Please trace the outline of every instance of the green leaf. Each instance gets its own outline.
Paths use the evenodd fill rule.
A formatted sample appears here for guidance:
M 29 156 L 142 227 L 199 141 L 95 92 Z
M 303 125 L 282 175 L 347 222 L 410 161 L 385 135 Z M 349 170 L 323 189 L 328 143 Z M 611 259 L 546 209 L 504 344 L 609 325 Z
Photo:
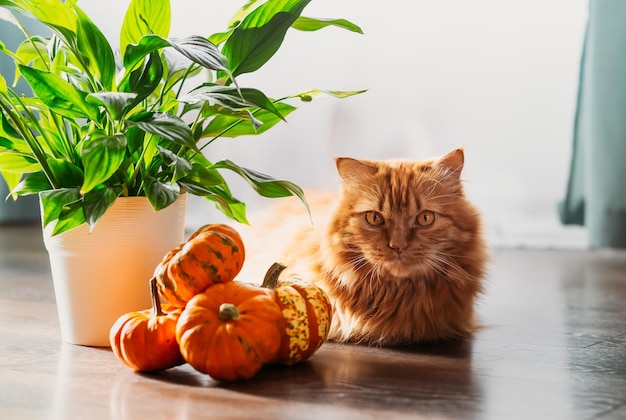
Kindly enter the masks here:
M 300 15 L 302 11 L 311 0 L 269 0 L 247 15 L 244 19 L 235 29 L 222 48 L 222 52 L 227 58 L 233 76 L 256 71 L 261 67 L 274 55 L 281 45 L 287 31 Z
M 236 173 L 249 183 L 259 195 L 270 198 L 275 198 L 291 196 L 298 196 L 308 210 L 308 205 L 302 189 L 292 182 L 283 180 L 277 180 L 269 176 L 253 170 L 241 167 L 229 160 L 224 160 L 214 164 L 213 168 L 227 169 Z
M 228 71 L 228 62 L 225 56 L 220 52 L 218 48 L 206 39 L 199 36 L 193 36 L 182 39 L 166 39 L 156 35 L 146 35 L 140 39 L 139 44 L 128 44 L 124 53 L 124 66 L 127 71 L 134 68 L 145 56 L 151 53 L 167 47 L 172 47 L 184 56 L 195 63 L 212 70 L 219 70 Z
M 155 210 L 160 210 L 167 207 L 176 201 L 180 194 L 180 188 L 178 184 L 166 183 L 161 182 L 146 174 L 144 174 L 144 190 L 148 199 Z
M 157 35 L 145 35 L 139 39 L 139 43 L 129 43 L 124 50 L 123 61 L 124 67 L 128 73 L 148 55 L 159 50 L 171 46 L 168 40 Z
M 0 4 L 10 6 L 20 13 L 28 17 L 33 17 L 39 22 L 47 26 L 56 36 L 60 40 L 64 43 L 71 54 L 77 57 L 82 71 L 88 67 L 82 65 L 88 63 L 88 58 L 81 51 L 77 44 L 77 37 L 78 19 L 76 14 L 69 5 L 76 1 L 66 2 L 55 0 L 38 0 L 34 1 L 20 0 L 16 1 L 4 0 Z M 21 26 L 20 28 L 26 36 L 29 36 Z
M 124 134 L 107 135 L 103 132 L 95 132 L 85 139 L 81 151 L 84 169 L 84 179 L 81 189 L 81 194 L 86 194 L 98 185 L 105 182 L 118 170 L 125 158 L 126 146 L 126 138 Z
M 4 112 L 0 112 L 0 134 L 4 134 L 9 137 L 16 139 L 22 139 L 22 135 L 12 126 L 9 120 Z M 3 99 L 0 95 L 0 105 L 2 105 Z
M 58 40 L 62 42 L 71 53 L 67 59 L 72 60 L 71 56 L 75 56 L 78 59 L 73 61 L 73 64 L 78 65 L 82 71 L 87 71 L 89 59 L 81 50 L 78 46 L 77 34 L 78 26 L 78 19 L 77 15 L 70 5 L 75 3 L 75 1 L 69 1 L 63 2 L 55 0 L 40 0 L 32 1 L 20 0 L 12 3 L 18 11 L 28 17 L 33 17 L 39 22 L 47 26 L 53 33 Z M 24 35 L 29 36 L 24 29 Z M 53 49 L 58 49 L 58 44 Z
M 22 139 L 9 139 L 4 137 L 0 137 L 0 149 L 5 149 L 5 151 L 12 151 L 24 156 L 34 158 L 34 157 L 27 143 Z M 0 129 L 0 133 L 2 132 Z
M 216 117 L 225 116 L 233 118 L 236 125 L 240 122 L 249 122 L 254 130 L 258 129 L 263 123 L 253 115 L 253 113 L 262 111 L 258 109 L 248 110 L 250 109 L 234 110 L 217 105 L 209 105 L 208 103 L 204 103 L 200 111 L 202 118 L 197 120 L 201 124 L 197 124 L 195 128 L 194 133 L 196 140 L 201 139 L 206 120 L 211 121 Z M 272 114 L 273 117 L 283 121 L 283 118 L 279 118 Z
M 74 164 L 66 160 L 58 158 L 48 158 L 47 163 L 55 180 L 63 187 L 79 187 L 83 182 L 84 175 L 81 169 Z
M 157 145 L 157 148 L 162 158 L 164 163 L 169 167 L 174 168 L 174 175 L 171 180 L 175 182 L 181 178 L 186 177 L 192 169 L 192 164 L 188 160 L 181 157 L 169 150 Z
M 64 116 L 71 118 L 88 118 L 92 120 L 97 120 L 99 116 L 97 107 L 94 106 L 86 101 L 87 93 L 80 91 L 57 75 L 50 72 L 38 70 L 30 67 L 19 65 L 20 71 L 31 87 L 35 95 L 47 106 L 56 112 Z
M 152 174 L 158 169 L 162 162 L 160 159 L 155 162 L 154 167 L 153 165 L 154 157 L 159 156 L 157 147 L 158 139 L 153 135 L 149 134 L 144 137 L 143 147 L 141 150 L 143 156 L 144 162 L 144 167 L 148 168 L 148 172 Z M 179 147 L 173 144 L 167 144 L 167 146 L 171 147 L 175 146 L 178 150 Z
M 124 78 L 120 85 L 120 91 L 129 91 L 137 94 L 137 96 L 129 108 L 137 104 L 152 94 L 159 85 L 163 74 L 163 66 L 161 61 L 157 52 L 153 52 L 149 54 L 148 58 L 141 67 L 137 68 L 130 73 L 128 78 Z
M 262 3 L 267 0 L 248 0 L 246 4 L 239 9 L 231 18 L 227 25 L 228 28 L 233 28 L 237 26 L 252 10 Z
M 41 168 L 40 164 L 34 159 L 25 155 L 11 151 L 0 152 L 0 172 L 19 174 L 34 172 L 40 170 Z
M 11 23 L 17 27 L 21 29 L 21 25 L 17 19 L 10 10 L 9 10 L 4 7 L 0 7 L 0 20 L 2 20 Z M 11 6 L 13 5 L 11 1 L 7 1 L 9 2 L 0 2 L 0 6 L 7 6 L 5 5 Z
M 96 105 L 104 106 L 110 116 L 114 120 L 120 120 L 122 117 L 126 109 L 136 102 L 137 93 L 118 92 L 100 92 L 98 93 L 94 93 L 87 95 L 86 100 L 90 103 Z
M 180 102 L 189 103 L 196 103 L 202 101 L 208 101 L 232 110 L 237 110 L 254 107 L 269 111 L 281 119 L 284 119 L 283 116 L 270 99 L 261 91 L 253 88 L 244 88 L 238 89 L 228 86 L 223 86 L 207 83 L 194 89 L 187 94 L 180 98 Z
M 82 200 L 69 204 L 63 208 L 55 226 L 52 232 L 52 236 L 68 231 L 85 223 L 84 213 L 83 211 Z
M 74 2 L 69 2 L 74 9 L 78 18 L 77 39 L 77 49 L 88 58 L 88 65 L 92 74 L 95 74 L 105 90 L 112 90 L 115 79 L 116 68 L 115 59 L 111 46 L 100 30 L 78 6 Z
M 220 52 L 218 48 L 207 39 L 199 36 L 192 36 L 182 39 L 169 39 L 170 45 L 184 56 L 186 57 L 195 63 L 212 70 L 228 70 L 228 62 L 225 56 Z
M 26 65 L 30 63 L 34 63 L 32 66 L 43 70 L 47 69 L 45 64 L 41 62 L 41 57 L 45 60 L 49 60 L 47 45 L 48 40 L 39 36 L 34 36 L 29 39 L 22 42 L 18 47 L 15 53 L 16 57 L 16 63 Z M 21 73 L 16 65 L 13 83 L 15 85 L 18 83 Z
M 8 6 L 14 8 L 20 13 L 27 16 L 31 15 L 45 25 L 64 28 L 71 31 L 75 31 L 77 26 L 76 17 L 66 2 L 61 2 L 57 0 L 38 0 L 34 1 L 24 0 L 5 0 L 0 2 L 0 6 Z
M 129 44 L 137 44 L 143 35 L 154 34 L 167 38 L 169 34 L 171 21 L 171 8 L 169 0 L 131 0 L 123 21 L 120 36 L 120 51 L 124 52 Z
M 62 72 L 66 74 L 68 79 L 72 85 L 78 89 L 86 92 L 90 92 L 94 91 L 93 86 L 85 70 L 82 70 L 82 66 L 78 67 L 70 67 L 71 64 L 66 65 L 60 64 L 55 61 L 53 65 L 52 71 L 56 74 L 60 74 Z M 58 58 L 61 55 L 57 55 Z
M 190 65 L 189 60 L 183 57 L 178 53 L 168 49 L 164 49 L 161 54 L 162 61 L 166 70 L 165 83 L 163 89 L 168 95 L 172 95 L 169 99 L 173 99 L 175 104 L 177 99 L 178 95 L 171 91 L 172 87 L 177 83 L 185 80 L 202 72 L 203 68 L 196 65 Z M 169 98 L 165 97 L 162 102 L 166 102 Z
M 123 189 L 120 185 L 115 187 L 107 187 L 95 190 L 92 190 L 85 194 L 83 200 L 83 211 L 85 220 L 88 224 L 91 232 L 98 221 L 113 204 L 117 198 L 122 193 Z
M 252 122 L 241 117 L 226 115 L 218 115 L 213 118 L 202 132 L 202 137 L 215 137 L 217 136 L 231 138 L 247 135 L 257 135 L 265 132 L 284 119 L 279 118 L 273 113 L 264 110 L 260 110 L 254 113 L 254 118 L 262 123 L 259 127 Z M 275 105 L 281 115 L 285 117 L 298 108 L 285 103 L 276 103 Z
M 209 188 L 210 194 L 205 196 L 206 199 L 214 202 L 218 210 L 231 219 L 244 224 L 249 224 L 246 213 L 246 207 L 244 203 L 234 198 L 231 194 L 226 185 L 221 185 Z
M 179 180 L 178 183 L 181 187 L 195 195 L 204 196 L 212 194 L 211 188 L 215 186 L 224 184 L 224 180 L 217 170 L 210 167 L 207 167 L 197 162 L 193 162 L 191 171 L 184 177 Z
M 39 171 L 27 175 L 17 186 L 11 190 L 11 192 L 21 196 L 24 195 L 30 195 L 39 193 L 43 191 L 52 190 L 52 186 L 48 179 L 43 171 Z
M 341 99 L 346 98 L 367 92 L 367 90 L 349 91 L 336 91 L 322 90 L 314 89 L 292 96 L 292 98 L 300 98 L 302 101 L 309 102 L 315 97 L 326 95 L 332 96 Z
M 22 174 L 13 173 L 0 171 L 0 178 L 3 178 L 10 192 L 5 199 L 8 200 L 10 196 L 16 201 L 18 194 L 13 191 L 20 182 L 21 180 Z
M 229 38 L 232 33 L 234 29 L 230 29 L 227 31 L 213 34 L 208 38 L 209 42 L 210 42 L 215 45 L 218 46 L 223 43 Z
M 81 200 L 81 196 L 78 188 L 64 188 L 62 189 L 57 189 L 40 192 L 40 195 L 43 212 L 43 225 L 44 227 L 53 221 L 58 219 L 64 207 Z
M 8 96 L 7 86 L 6 81 L 2 74 L 0 72 L 0 93 Z
M 191 130 L 183 120 L 173 115 L 165 113 L 144 113 L 136 120 L 129 120 L 128 124 L 135 126 L 145 132 L 158 136 L 175 143 L 188 147 L 193 150 L 198 150 Z
M 130 75 L 129 83 L 132 91 L 137 93 L 136 103 L 150 96 L 159 85 L 163 75 L 163 65 L 157 52 L 152 52 L 149 55 L 143 67 L 132 72 Z
M 137 127 L 130 125 L 131 124 L 129 121 L 129 127 L 125 130 L 125 134 L 127 141 L 127 147 L 131 155 L 137 153 L 141 153 L 141 150 L 144 144 L 144 141 L 146 137 L 146 133 L 142 130 Z
M 345 19 L 324 19 L 304 17 L 300 16 L 292 25 L 292 28 L 302 31 L 316 31 L 327 27 L 332 26 L 363 34 L 362 29 L 357 25 Z

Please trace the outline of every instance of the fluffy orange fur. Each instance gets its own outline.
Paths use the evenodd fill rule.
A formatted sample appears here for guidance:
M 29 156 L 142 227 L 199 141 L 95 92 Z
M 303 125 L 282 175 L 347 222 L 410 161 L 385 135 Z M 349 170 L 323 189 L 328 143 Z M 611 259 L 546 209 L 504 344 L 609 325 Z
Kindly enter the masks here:
M 476 299 L 483 290 L 483 279 L 488 256 L 479 213 L 466 197 L 460 177 L 464 162 L 463 149 L 457 149 L 442 157 L 424 161 L 378 161 L 343 158 L 335 159 L 342 186 L 339 193 L 307 192 L 313 224 L 300 203 L 284 202 L 273 208 L 265 217 L 252 221 L 254 229 L 244 234 L 250 258 L 245 264 L 241 277 L 250 280 L 261 277 L 264 270 L 275 260 L 288 266 L 291 274 L 318 285 L 326 291 L 333 305 L 333 316 L 330 339 L 339 342 L 359 342 L 378 345 L 402 344 L 469 337 L 477 327 L 474 308 Z

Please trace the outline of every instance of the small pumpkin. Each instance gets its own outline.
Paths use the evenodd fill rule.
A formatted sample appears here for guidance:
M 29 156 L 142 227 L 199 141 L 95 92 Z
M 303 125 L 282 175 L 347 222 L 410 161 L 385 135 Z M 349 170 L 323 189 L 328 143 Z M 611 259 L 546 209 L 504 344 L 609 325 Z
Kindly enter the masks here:
M 269 268 L 262 285 L 270 290 L 285 319 L 285 328 L 283 332 L 280 349 L 272 363 L 286 365 L 290 365 L 307 360 L 314 354 L 327 339 L 330 328 L 332 309 L 329 298 L 323 290 L 317 286 L 294 278 L 279 279 L 281 273 L 286 267 L 276 262 Z
M 281 336 L 284 329 L 284 320 L 280 310 L 266 289 L 234 281 L 215 285 L 194 297 L 188 302 L 179 319 L 176 330 L 176 337 L 185 360 L 196 369 L 218 380 L 229 380 L 248 379 L 254 376 L 266 363 L 275 358 L 281 342 Z
M 184 243 L 167 253 L 156 268 L 154 273 L 161 297 L 172 305 L 182 308 L 195 295 L 202 292 L 212 285 L 232 281 L 241 269 L 245 258 L 245 251 L 243 242 L 238 232 L 233 228 L 225 224 L 209 224 L 201 227 Z
M 132 312 L 120 316 L 111 328 L 109 338 L 112 349 L 117 358 L 126 365 L 138 371 L 155 371 L 168 369 L 184 363 L 176 337 L 176 326 L 181 310 L 167 305 L 161 305 L 157 290 L 155 279 L 151 279 L 150 284 L 152 300 L 152 308 L 147 310 Z

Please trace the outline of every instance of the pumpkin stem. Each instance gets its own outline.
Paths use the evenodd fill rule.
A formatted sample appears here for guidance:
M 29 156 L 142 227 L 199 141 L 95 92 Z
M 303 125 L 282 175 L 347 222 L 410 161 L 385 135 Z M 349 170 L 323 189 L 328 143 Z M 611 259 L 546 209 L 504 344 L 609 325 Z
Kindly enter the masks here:
M 263 287 L 271 289 L 275 289 L 277 286 L 278 280 L 282 271 L 286 269 L 287 267 L 277 262 L 275 262 L 268 270 L 265 276 L 263 281 L 262 286 Z
M 158 293 L 157 282 L 154 276 L 150 281 L 150 288 L 153 314 L 158 317 L 159 316 L 163 316 L 160 299 Z
M 236 320 L 239 318 L 239 312 L 237 308 L 234 304 L 230 303 L 222 303 L 219 308 L 218 317 L 221 321 L 225 321 Z

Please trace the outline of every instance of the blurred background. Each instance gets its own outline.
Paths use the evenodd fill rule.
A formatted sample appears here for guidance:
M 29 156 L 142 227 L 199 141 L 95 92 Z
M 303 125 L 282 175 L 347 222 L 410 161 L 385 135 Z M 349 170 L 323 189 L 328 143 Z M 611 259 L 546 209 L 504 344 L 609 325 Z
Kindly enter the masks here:
M 483 212 L 489 240 L 493 245 L 551 248 L 584 248 L 587 242 L 585 229 L 560 225 L 556 206 L 565 195 L 572 152 L 572 140 L 582 46 L 588 12 L 588 0 L 389 0 L 382 2 L 355 0 L 313 0 L 305 10 L 303 16 L 345 18 L 361 26 L 365 34 L 361 35 L 330 27 L 317 33 L 288 32 L 282 49 L 260 72 L 239 77 L 240 85 L 252 84 L 275 98 L 312 89 L 341 90 L 369 89 L 365 94 L 345 99 L 319 98 L 310 103 L 294 104 L 299 107 L 284 123 L 261 136 L 220 140 L 206 150 L 213 161 L 228 158 L 239 164 L 308 187 L 334 187 L 338 182 L 332 157 L 343 156 L 378 159 L 391 158 L 421 159 L 439 155 L 459 146 L 465 147 L 466 163 L 463 176 L 469 196 Z M 224 30 L 229 19 L 244 2 L 228 0 L 177 0 L 173 2 L 171 36 L 207 35 Z M 80 5 L 102 28 L 115 46 L 128 0 L 109 0 L 105 2 L 81 1 Z M 191 197 L 188 212 L 190 226 L 198 226 L 221 217 L 208 202 Z M 260 198 L 245 184 L 233 178 L 235 194 L 254 211 L 270 202 Z

